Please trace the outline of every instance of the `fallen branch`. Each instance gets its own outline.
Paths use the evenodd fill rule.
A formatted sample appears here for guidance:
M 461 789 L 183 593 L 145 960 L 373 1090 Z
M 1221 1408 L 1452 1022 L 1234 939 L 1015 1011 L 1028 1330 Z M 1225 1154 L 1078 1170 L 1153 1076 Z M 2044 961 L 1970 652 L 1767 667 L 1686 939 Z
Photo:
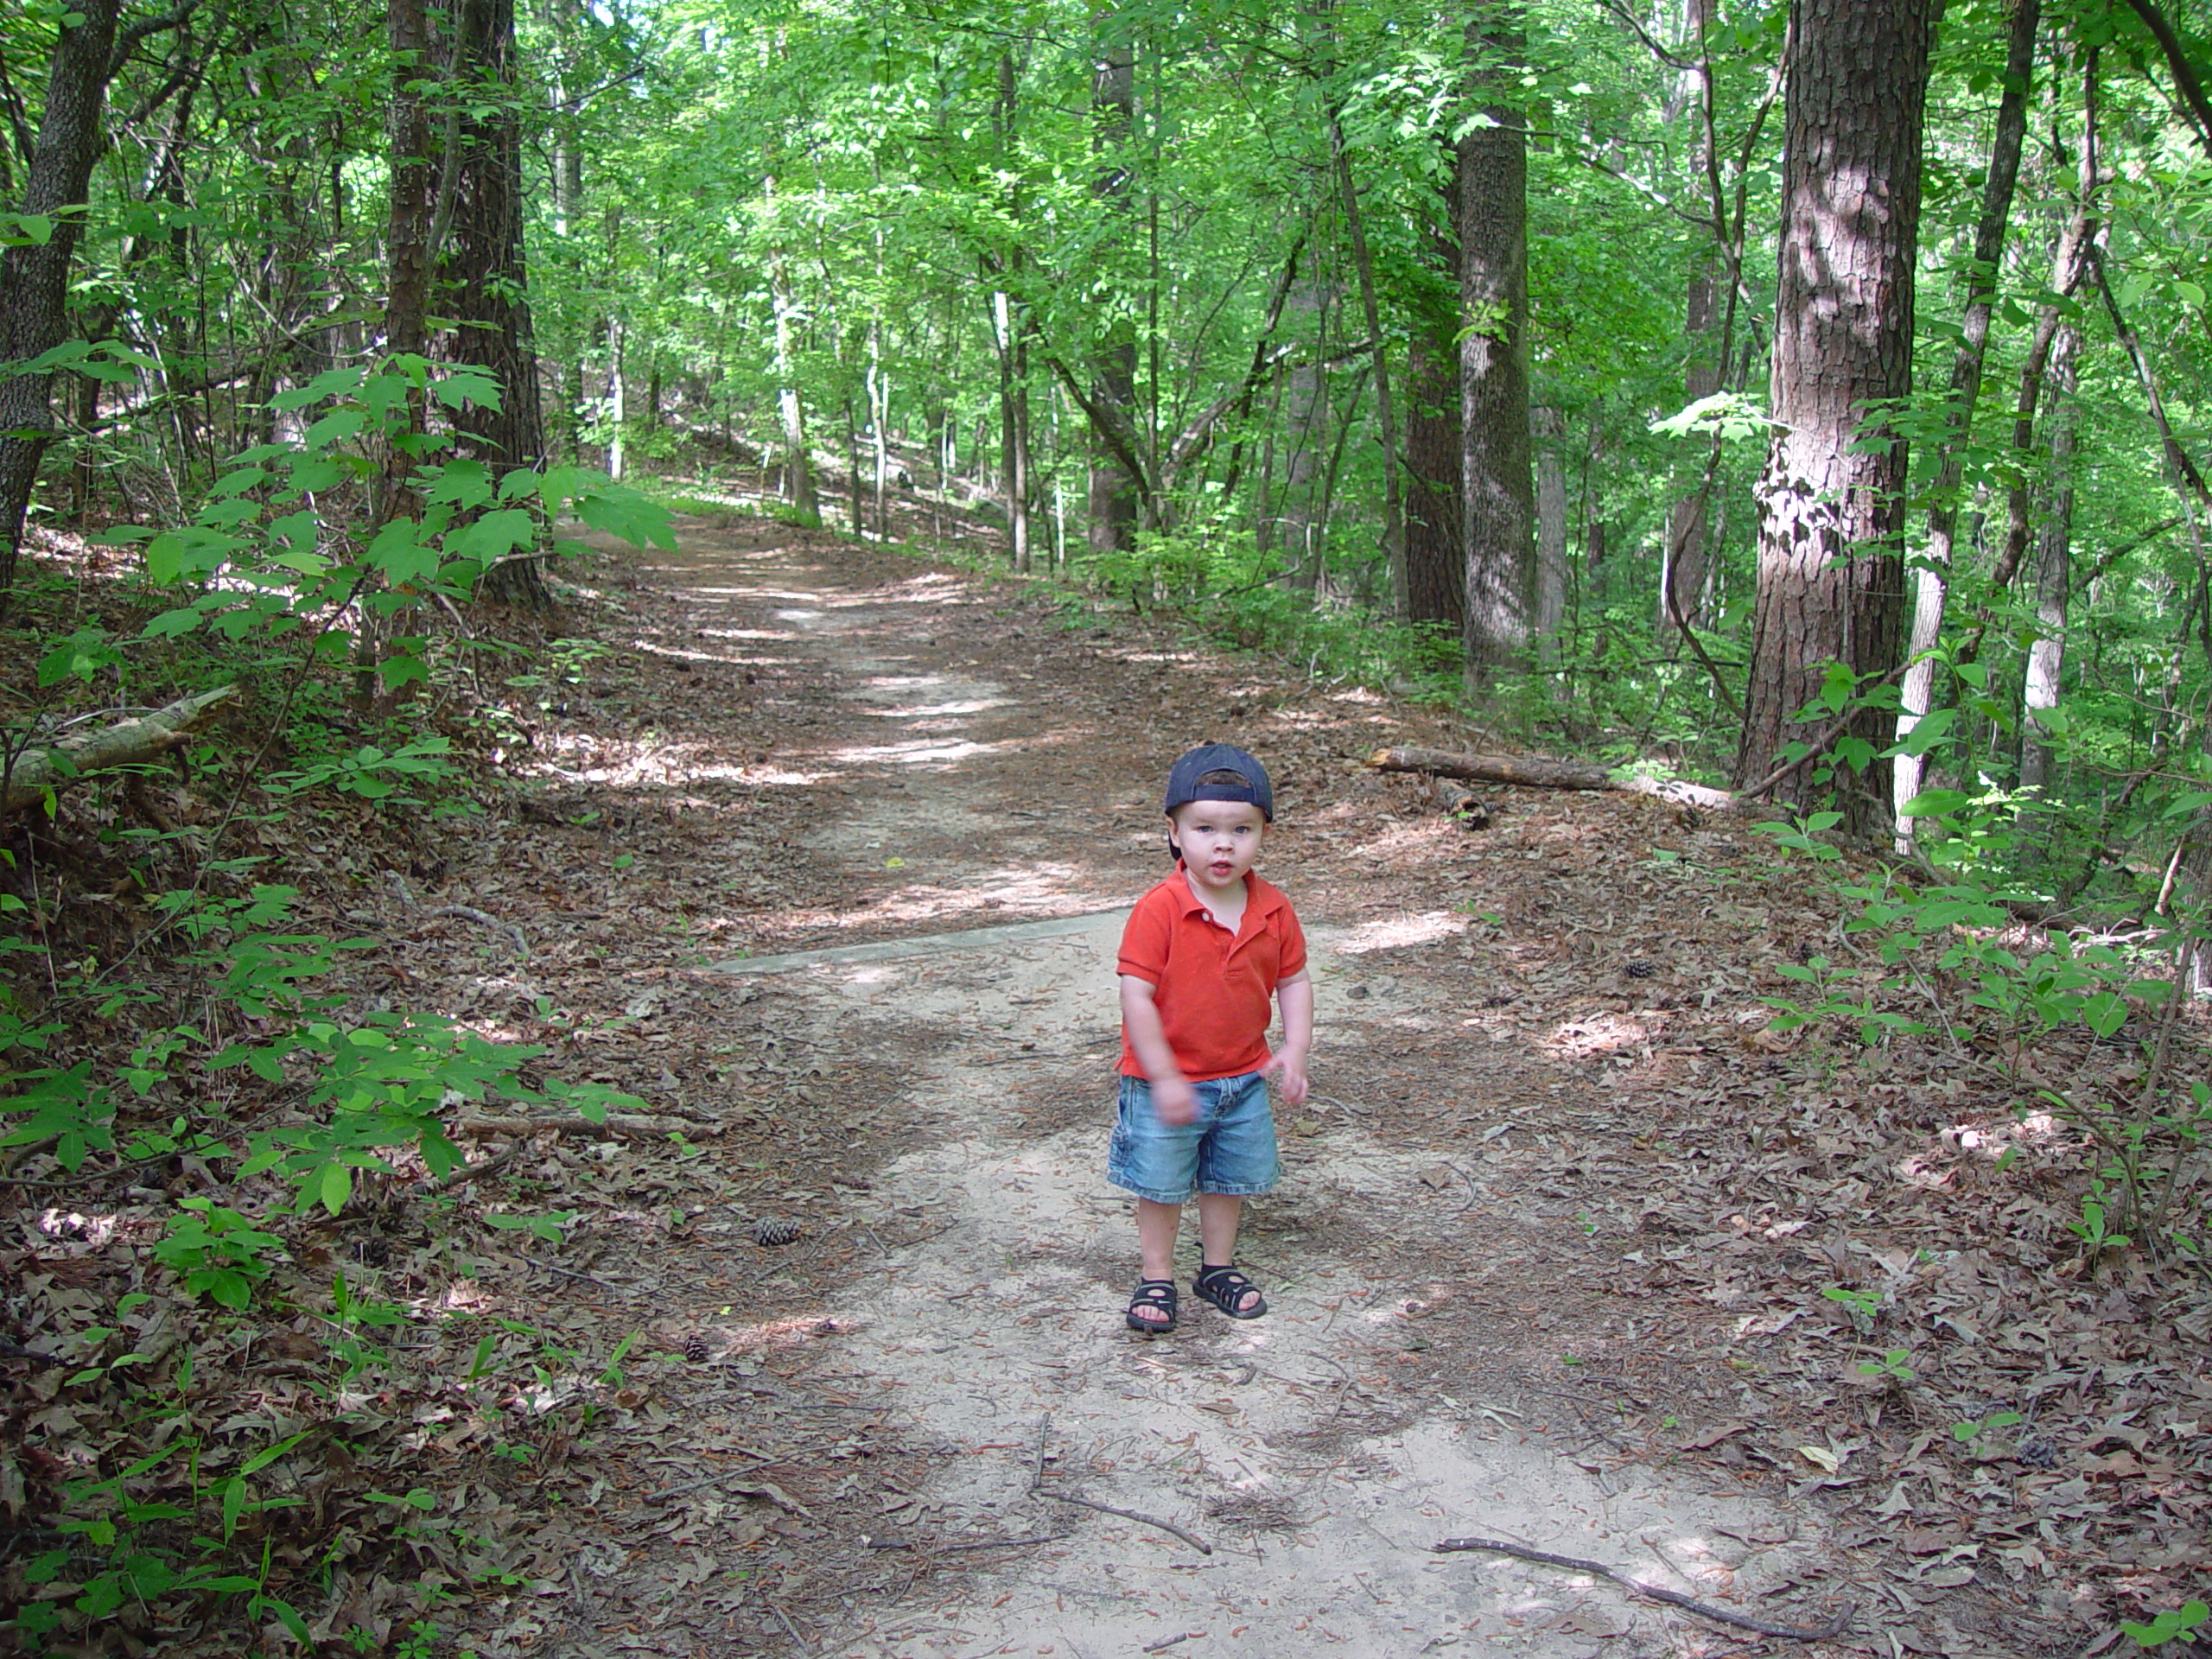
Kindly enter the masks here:
M 1209 1557 L 1213 1553 L 1211 1547 L 1188 1532 L 1167 1521 L 1140 1513 L 1114 1507 L 1085 1498 L 1035 1489 L 1039 1496 L 1056 1501 L 1088 1509 L 1153 1527 L 1174 1535 Z
M 524 1135 L 543 1132 L 580 1135 L 610 1135 L 658 1139 L 675 1134 L 690 1135 L 714 1132 L 711 1126 L 674 1116 L 610 1112 L 601 1122 L 582 1117 L 545 1117 L 470 1113 L 455 1119 L 451 1132 L 475 1135 Z
M 1594 1560 L 1557 1554 L 1506 1541 L 1475 1537 L 1443 1539 L 1431 1548 L 1436 1552 L 1480 1551 L 1501 1554 L 1531 1563 L 1585 1572 L 1604 1577 L 1635 1594 L 1680 1608 L 1706 1618 L 1771 1637 L 1800 1641 L 1823 1641 L 1838 1635 L 1847 1626 L 1856 1607 L 1847 1604 L 1827 1626 L 1800 1628 L 1770 1624 L 1707 1604 L 1681 1593 L 1643 1582 Z
M 11 812 L 31 805 L 84 773 L 149 761 L 188 741 L 193 730 L 219 705 L 238 694 L 235 683 L 182 698 L 149 714 L 44 747 L 22 750 L 6 769 L 6 786 L 0 810 Z
M 466 905 L 450 904 L 431 907 L 423 913 L 429 918 L 454 917 L 505 933 L 512 940 L 518 960 L 529 961 L 531 954 L 521 927 L 503 921 L 483 910 Z
M 1366 765 L 1382 771 L 1427 772 L 1440 777 L 1529 787 L 1580 791 L 1617 791 L 1655 798 L 1678 804 L 1719 810 L 1754 810 L 1751 804 L 1728 792 L 1680 781 L 1619 774 L 1605 766 L 1521 757 L 1497 756 L 1402 746 L 1376 749 Z

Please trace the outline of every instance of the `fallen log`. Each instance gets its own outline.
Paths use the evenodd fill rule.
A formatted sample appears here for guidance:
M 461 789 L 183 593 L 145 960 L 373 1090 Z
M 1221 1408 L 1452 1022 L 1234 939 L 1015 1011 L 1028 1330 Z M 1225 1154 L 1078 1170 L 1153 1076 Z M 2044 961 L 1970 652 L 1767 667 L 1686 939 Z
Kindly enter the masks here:
M 83 773 L 149 761 L 187 741 L 194 730 L 217 706 L 238 694 L 234 683 L 183 698 L 145 715 L 17 753 L 7 773 L 6 790 L 0 810 L 11 812 L 33 804 Z
M 1618 791 L 1647 796 L 1681 805 L 1722 810 L 1758 810 L 1763 804 L 1743 801 L 1728 792 L 1679 781 L 1618 774 L 1605 766 L 1522 757 L 1497 756 L 1410 747 L 1377 748 L 1366 762 L 1370 767 L 1385 771 L 1427 772 L 1437 776 L 1529 787 L 1583 791 Z

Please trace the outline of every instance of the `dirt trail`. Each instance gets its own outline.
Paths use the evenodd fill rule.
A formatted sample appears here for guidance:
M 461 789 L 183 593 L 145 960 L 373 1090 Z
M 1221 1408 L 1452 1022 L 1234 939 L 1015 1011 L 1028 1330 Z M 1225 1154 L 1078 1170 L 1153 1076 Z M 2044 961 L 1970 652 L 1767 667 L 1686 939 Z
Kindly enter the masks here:
M 1718 1652 L 1737 1645 L 1709 1627 L 1556 1571 L 1483 1554 L 1431 1555 L 1436 1539 L 1472 1532 L 1605 1561 L 1656 1583 L 1785 1622 L 1821 1623 L 1832 1562 L 1815 1512 L 1616 1456 L 1610 1368 L 1550 1403 L 1478 1360 L 1576 1341 L 1573 1309 L 1510 1274 L 1541 1214 L 1511 1153 L 1582 1086 L 1498 1058 L 1482 1084 L 1434 1075 L 1423 1057 L 1449 1045 L 1482 1058 L 1502 1039 L 1463 980 L 1406 967 L 1461 938 L 1470 907 L 1408 904 L 1402 844 L 1440 831 L 1346 812 L 1367 708 L 1339 704 L 1329 753 L 1302 747 L 1318 698 L 1243 695 L 1187 652 L 1106 645 L 946 576 L 829 569 L 760 535 L 697 531 L 649 577 L 672 584 L 704 662 L 753 662 L 801 685 L 804 741 L 778 749 L 747 780 L 834 795 L 789 841 L 796 875 L 817 897 L 811 938 L 760 929 L 752 951 L 686 976 L 714 1000 L 742 987 L 782 1037 L 832 1058 L 824 1086 L 871 1169 L 806 1211 L 810 1227 L 853 1248 L 852 1264 L 779 1321 L 669 1310 L 715 1330 L 719 1361 L 746 1369 L 810 1319 L 814 1371 L 931 1452 L 922 1479 L 848 1491 L 830 1524 L 849 1547 L 965 1573 L 810 1611 L 810 1649 L 823 1655 L 1127 1654 L 1187 1637 L 1186 1650 L 1564 1656 Z M 1116 1039 L 1112 965 L 1122 908 L 1162 872 L 1153 791 L 1176 746 L 1215 738 L 1247 742 L 1279 766 L 1286 826 L 1264 862 L 1309 918 L 1319 1005 L 1315 1104 L 1285 1127 L 1286 1182 L 1252 1210 L 1241 1255 L 1273 1303 L 1265 1319 L 1235 1324 L 1186 1295 L 1182 1328 L 1151 1342 L 1123 1332 L 1119 1315 L 1135 1265 L 1127 1202 L 1102 1177 Z M 835 1056 L 880 1063 L 899 1057 L 887 1086 L 846 1091 Z M 1205 1555 L 1160 1527 L 1054 1501 L 1073 1496 L 1168 1522 L 1212 1547 Z

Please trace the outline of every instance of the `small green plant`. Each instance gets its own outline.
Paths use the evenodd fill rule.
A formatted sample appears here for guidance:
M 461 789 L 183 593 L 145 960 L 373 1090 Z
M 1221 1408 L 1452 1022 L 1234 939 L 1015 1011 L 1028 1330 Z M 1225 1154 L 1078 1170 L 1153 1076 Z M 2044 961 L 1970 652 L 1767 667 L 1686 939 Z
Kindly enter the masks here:
M 257 1229 L 245 1216 L 203 1197 L 189 1197 L 178 1201 L 185 1213 L 171 1218 L 166 1235 L 151 1247 L 154 1256 L 181 1277 L 188 1294 L 204 1295 L 226 1306 L 242 1311 L 250 1302 L 253 1286 L 271 1271 L 273 1256 L 283 1251 L 283 1239 Z
M 2196 1632 L 2212 1618 L 2212 1609 L 2203 1600 L 2192 1600 L 2180 1608 L 2162 1611 L 2147 1624 L 2122 1621 L 2120 1630 L 2140 1649 L 2158 1647 L 2176 1640 L 2193 1646 L 2197 1639 Z
M 1899 1348 L 1888 1350 L 1881 1357 L 1860 1362 L 1856 1368 L 1859 1375 L 1901 1384 L 1908 1384 L 1916 1380 L 1917 1372 L 1909 1363 L 1909 1351 Z
M 1988 1454 L 1983 1440 L 2003 1429 L 2016 1427 L 2024 1421 L 2021 1413 L 2007 1410 L 1993 1412 L 1983 1418 L 1956 1422 L 1952 1427 L 1951 1433 L 1955 1442 L 1971 1447 L 1978 1456 Z
M 2066 1223 L 2067 1229 L 2083 1242 L 2088 1254 L 2093 1256 L 2109 1249 L 2126 1249 L 2132 1242 L 2128 1235 L 2113 1229 L 2108 1223 L 2105 1185 L 2102 1179 L 2093 1180 L 2090 1194 L 2084 1196 L 2080 1202 L 2081 1220 Z
M 1881 1297 L 1876 1293 L 1839 1287 L 1829 1287 L 1821 1291 L 1822 1296 L 1843 1307 L 1853 1327 L 1862 1334 L 1872 1333 L 1880 1306 Z

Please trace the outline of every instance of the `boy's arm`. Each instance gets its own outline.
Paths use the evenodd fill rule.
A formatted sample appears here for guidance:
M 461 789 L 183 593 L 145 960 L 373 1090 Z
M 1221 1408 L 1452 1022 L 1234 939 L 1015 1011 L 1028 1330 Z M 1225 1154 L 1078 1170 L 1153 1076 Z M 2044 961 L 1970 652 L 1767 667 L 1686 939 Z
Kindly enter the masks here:
M 1277 994 L 1283 1020 L 1284 1040 L 1271 1069 L 1280 1071 L 1281 1096 L 1289 1106 L 1302 1103 L 1309 1090 L 1306 1066 L 1313 1034 L 1314 993 L 1309 973 L 1303 969 L 1278 983 Z
M 1130 1046 L 1150 1084 L 1154 1109 L 1162 1122 L 1179 1126 L 1196 1121 L 1197 1106 L 1196 1094 L 1181 1073 L 1165 1034 L 1164 1023 L 1156 1004 L 1154 984 L 1132 975 L 1120 975 L 1120 997 L 1124 1026 Z

